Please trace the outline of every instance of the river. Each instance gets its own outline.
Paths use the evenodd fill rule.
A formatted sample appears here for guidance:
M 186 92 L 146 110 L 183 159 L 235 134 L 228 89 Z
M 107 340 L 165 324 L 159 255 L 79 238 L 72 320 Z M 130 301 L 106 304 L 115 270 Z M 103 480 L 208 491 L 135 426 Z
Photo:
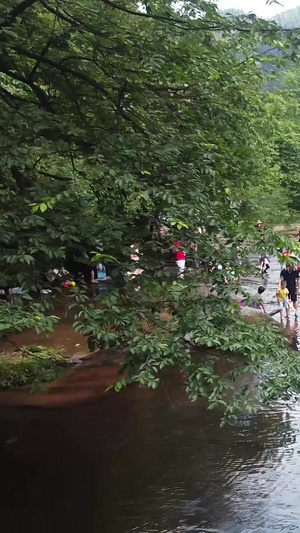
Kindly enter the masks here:
M 155 391 L 132 387 L 119 394 L 112 392 L 95 403 L 64 409 L 1 408 L 0 443 L 0 466 L 2 491 L 1 506 L 1 523 L 3 530 L 12 533 L 125 533 L 271 532 L 276 531 L 289 533 L 300 530 L 300 405 L 287 406 L 279 403 L 276 408 L 265 410 L 254 416 L 241 417 L 236 424 L 220 428 L 218 412 L 208 412 L 201 403 L 191 404 L 187 401 L 180 378 L 173 374 L 165 377 L 161 388 Z M 279 265 L 272 259 L 270 276 L 264 298 L 269 309 L 274 306 Z

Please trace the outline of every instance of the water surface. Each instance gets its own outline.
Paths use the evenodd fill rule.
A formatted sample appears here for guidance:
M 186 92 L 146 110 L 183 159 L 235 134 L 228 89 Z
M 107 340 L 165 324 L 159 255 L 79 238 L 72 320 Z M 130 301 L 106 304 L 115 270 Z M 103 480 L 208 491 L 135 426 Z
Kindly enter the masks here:
M 178 378 L 166 380 L 163 388 L 155 392 L 145 389 L 130 389 L 119 395 L 114 392 L 98 403 L 65 410 L 2 410 L 0 434 L 1 456 L 1 480 L 4 491 L 1 504 L 1 522 L 10 533 L 32 532 L 129 533 L 167 533 L 211 531 L 228 532 L 285 532 L 300 531 L 300 407 L 290 411 L 283 406 L 251 417 L 243 418 L 235 425 L 220 429 L 218 413 L 209 413 L 202 405 L 190 405 Z
M 242 417 L 237 424 L 221 428 L 219 414 L 208 412 L 201 403 L 189 404 L 179 375 L 165 376 L 162 388 L 156 391 L 140 388 L 131 388 L 119 394 L 111 393 L 96 403 L 68 409 L 47 410 L 43 409 L 1 409 L 0 442 L 0 466 L 2 491 L 1 508 L 1 526 L 9 533 L 109 533 L 258 532 L 300 532 L 300 407 L 297 403 L 292 410 L 283 404 L 254 416 Z M 270 275 L 264 298 L 267 308 L 271 310 L 277 304 L 275 295 L 280 265 L 272 258 Z M 257 288 L 252 280 L 250 289 L 253 293 Z

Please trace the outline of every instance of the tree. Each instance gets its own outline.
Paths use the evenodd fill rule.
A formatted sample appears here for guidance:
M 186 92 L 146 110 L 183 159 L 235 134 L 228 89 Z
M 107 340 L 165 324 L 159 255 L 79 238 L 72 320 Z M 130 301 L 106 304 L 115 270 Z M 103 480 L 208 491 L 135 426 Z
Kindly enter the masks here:
M 269 117 L 269 136 L 270 140 L 269 155 L 270 159 L 274 161 L 274 174 L 270 181 L 270 195 L 273 196 L 273 201 L 269 199 L 269 207 L 276 203 L 275 196 L 277 199 L 277 204 L 280 204 L 283 215 L 283 220 L 289 220 L 299 217 L 300 197 L 299 165 L 300 161 L 299 110 L 299 97 L 298 90 L 299 74 L 297 66 L 289 67 L 282 77 L 281 84 L 281 88 L 265 95 L 266 111 Z
M 244 324 L 231 296 L 231 284 L 219 289 L 219 298 L 205 298 L 199 292 L 199 282 L 209 282 L 215 275 L 194 269 L 190 279 L 178 283 L 163 266 L 175 240 L 196 245 L 198 258 L 209 263 L 223 262 L 238 275 L 250 269 L 247 257 L 253 246 L 272 250 L 285 242 L 268 231 L 262 235 L 253 233 L 253 223 L 258 213 L 252 202 L 252 190 L 273 173 L 274 162 L 268 156 L 269 140 L 265 131 L 267 118 L 262 90 L 263 84 L 258 47 L 262 41 L 269 45 L 274 41 L 284 50 L 297 43 L 297 31 L 283 38 L 276 24 L 251 17 L 224 19 L 213 4 L 185 2 L 176 9 L 166 0 L 141 4 L 133 2 L 47 0 L 18 2 L 10 0 L 2 8 L 1 36 L 0 93 L 3 102 L 1 150 L 1 259 L 3 285 L 20 284 L 31 291 L 42 288 L 42 280 L 36 273 L 64 263 L 68 251 L 75 247 L 111 256 L 118 272 L 112 292 L 104 299 L 90 303 L 78 292 L 79 304 L 84 305 L 74 326 L 89 338 L 92 345 L 126 348 L 126 381 L 138 381 L 154 387 L 158 381 L 158 371 L 167 365 L 176 365 L 185 371 L 189 396 L 208 395 L 211 406 L 225 405 L 228 416 L 245 401 L 247 391 L 237 392 L 229 402 L 223 397 L 238 372 L 265 370 L 285 357 L 286 380 L 275 388 L 272 371 L 263 393 L 271 395 L 298 387 L 298 380 L 287 370 L 292 358 L 284 342 L 272 328 L 262 329 Z M 219 356 L 211 354 L 203 361 L 194 361 L 186 333 L 194 344 L 234 350 L 249 357 L 224 380 L 216 375 L 215 366 Z M 139 242 L 141 267 L 146 271 L 142 278 L 130 283 L 122 274 L 130 268 L 130 245 Z M 161 215 L 167 220 L 170 230 L 163 239 L 159 232 Z M 262 335 L 274 343 L 274 348 L 266 354 Z M 204 224 L 208 231 L 203 236 L 196 229 Z M 242 267 L 236 265 L 237 251 L 242 256 Z M 3 304 L 0 311 L 9 313 L 9 307 Z

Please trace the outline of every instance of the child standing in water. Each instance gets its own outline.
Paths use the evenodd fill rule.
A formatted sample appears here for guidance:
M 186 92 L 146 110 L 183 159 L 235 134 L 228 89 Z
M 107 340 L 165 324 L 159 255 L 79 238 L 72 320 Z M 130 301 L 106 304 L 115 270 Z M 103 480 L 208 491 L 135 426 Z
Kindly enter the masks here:
M 244 298 L 239 301 L 240 308 L 241 307 L 246 307 L 244 306 L 250 307 L 264 312 L 262 313 L 266 313 L 266 311 L 261 299 L 261 296 L 265 290 L 265 287 L 261 286 L 259 286 L 257 292 L 257 293 L 254 297 L 246 299 Z
M 265 274 L 270 267 L 270 262 L 268 257 L 264 254 L 262 254 L 260 260 L 260 269 L 262 274 Z
M 286 316 L 288 319 L 289 314 L 289 310 L 290 304 L 288 298 L 288 296 L 289 292 L 287 288 L 287 284 L 285 280 L 281 280 L 280 286 L 277 290 L 277 299 L 280 310 L 280 316 L 282 321 L 283 317 L 283 311 L 285 308 L 286 312 Z

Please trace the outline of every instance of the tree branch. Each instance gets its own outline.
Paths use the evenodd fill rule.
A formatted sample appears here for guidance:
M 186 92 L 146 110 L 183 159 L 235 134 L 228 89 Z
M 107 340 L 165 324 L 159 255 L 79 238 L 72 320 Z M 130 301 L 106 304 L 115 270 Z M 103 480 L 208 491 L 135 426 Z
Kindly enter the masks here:
M 111 8 L 119 10 L 129 14 L 144 18 L 149 18 L 163 21 L 168 22 L 172 22 L 182 24 L 186 24 L 190 22 L 181 19 L 163 16 L 147 13 L 146 13 L 139 11 L 132 10 L 110 0 L 101 0 L 101 2 L 111 7 Z
M 93 28 L 81 20 L 74 17 L 68 13 L 66 14 L 60 11 L 55 9 L 49 5 L 46 0 L 41 0 L 41 3 L 47 11 L 55 15 L 60 19 L 66 22 L 72 26 L 72 28 L 76 29 L 81 32 L 83 27 L 87 32 L 100 37 L 104 37 L 106 36 L 105 32 L 101 32 L 101 31 Z
M 18 187 L 19 191 L 23 194 L 25 194 L 26 190 L 32 185 L 31 179 L 26 176 L 14 165 L 10 168 L 12 176 L 13 177 Z
M 116 111 L 129 123 L 130 123 L 133 129 L 148 138 L 149 137 L 146 131 L 127 114 L 123 109 L 119 109 L 111 96 L 101 83 L 95 80 L 84 73 L 73 69 L 65 65 L 45 57 L 40 54 L 30 51 L 19 46 L 11 48 L 21 55 L 32 59 L 39 60 L 40 64 L 44 64 L 48 65 L 64 74 L 68 74 L 84 82 L 88 85 L 100 91 L 113 105 Z M 25 78 L 17 77 L 9 70 L 9 75 L 16 78 L 30 86 L 37 95 L 40 93 L 40 98 L 45 99 L 45 94 L 40 88 Z M 49 108 L 50 105 L 47 99 L 44 102 L 44 108 L 46 103 Z
M 20 102 L 34 105 L 38 105 L 36 101 L 33 101 L 26 99 L 23 98 L 18 95 L 15 95 L 10 92 L 4 88 L 2 87 L 0 87 L 0 94 L 1 92 L 3 96 L 5 96 L 11 100 L 15 101 L 15 103 Z
M 36 85 L 31 81 L 24 77 L 16 74 L 16 73 L 7 68 L 2 64 L 1 66 L 0 64 L 0 72 L 1 72 L 14 79 L 21 82 L 30 87 L 32 91 L 38 99 L 42 108 L 43 108 L 48 112 L 53 113 L 53 109 L 46 95 L 42 89 Z
M 201 30 L 206 31 L 219 31 L 223 29 L 248 33 L 252 31 L 253 26 L 248 24 L 249 27 L 242 27 L 234 26 L 229 19 L 225 20 L 221 17 L 223 20 L 217 21 L 199 18 L 194 20 L 190 19 L 188 20 L 166 16 L 151 14 L 133 10 L 119 4 L 111 0 L 99 0 L 103 3 L 114 9 L 139 17 L 157 20 L 170 24 L 171 24 L 180 29 L 197 31 Z M 256 30 L 262 33 L 270 33 L 285 32 L 292 33 L 299 30 L 300 28 L 283 28 L 279 26 L 274 28 L 263 28 Z
M 60 176 L 38 169 L 37 168 L 36 172 L 41 175 L 52 178 L 52 179 L 65 182 L 69 182 L 73 180 L 73 178 L 71 177 Z
M 43 56 L 39 53 L 33 52 L 16 45 L 13 49 L 19 54 L 32 59 L 39 60 L 40 64 L 44 64 L 56 69 L 62 73 L 69 74 L 102 92 L 105 96 L 109 98 L 110 96 L 108 92 L 101 83 L 91 78 L 86 74 L 75 70 L 69 67 L 50 59 Z
M 23 0 L 21 3 L 16 6 L 12 10 L 6 17 L 2 23 L 0 24 L 0 28 L 6 27 L 12 25 L 15 21 L 15 19 L 21 15 L 30 7 L 35 3 L 41 1 L 39 0 Z
M 201 23 L 200 27 L 195 25 L 191 27 L 191 22 L 195 22 L 190 19 L 186 20 L 178 18 L 174 18 L 169 16 L 158 15 L 132 10 L 110 0 L 99 0 L 103 3 L 109 6 L 114 9 L 139 17 L 157 20 L 170 24 L 172 24 L 179 28 L 190 30 L 214 30 L 216 31 L 222 28 L 222 24 L 218 21 L 208 21 L 204 19 L 198 19 L 197 21 Z
M 60 19 L 68 23 L 73 26 L 75 24 L 78 26 L 80 26 L 80 22 L 75 21 L 69 18 L 64 14 L 50 6 L 49 6 L 45 0 L 40 0 L 42 5 L 43 5 L 46 10 L 55 15 Z
M 46 54 L 49 48 L 52 43 L 54 35 L 56 24 L 57 18 L 57 14 L 54 19 L 53 25 L 50 36 L 41 53 L 41 57 L 44 57 Z M 36 72 L 39 67 L 41 60 L 41 58 L 39 58 L 33 68 L 28 78 L 29 81 L 33 81 L 34 76 Z

